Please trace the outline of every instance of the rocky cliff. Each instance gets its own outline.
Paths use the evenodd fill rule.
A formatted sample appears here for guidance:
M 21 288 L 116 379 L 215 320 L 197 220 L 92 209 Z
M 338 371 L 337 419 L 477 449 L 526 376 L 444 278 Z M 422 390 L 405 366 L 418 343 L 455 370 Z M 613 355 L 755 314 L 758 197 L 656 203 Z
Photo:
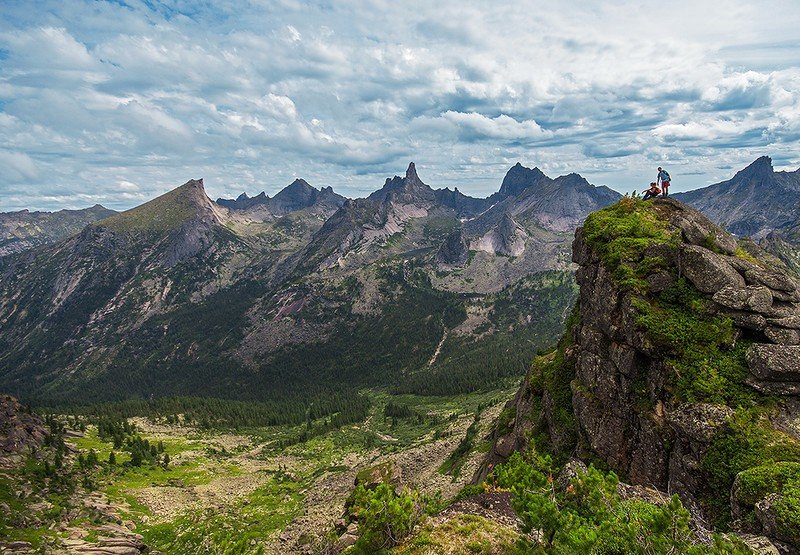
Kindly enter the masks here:
M 747 242 L 741 244 L 698 212 L 674 200 L 641 201 L 629 198 L 592 214 L 576 232 L 572 258 L 579 266 L 576 276 L 580 289 L 579 302 L 557 350 L 537 358 L 518 393 L 501 414 L 489 462 L 503 461 L 515 450 L 537 449 L 605 464 L 629 482 L 677 494 L 692 513 L 698 528 L 732 530 L 768 536 L 785 553 L 797 553 L 800 539 L 800 285 L 782 265 Z

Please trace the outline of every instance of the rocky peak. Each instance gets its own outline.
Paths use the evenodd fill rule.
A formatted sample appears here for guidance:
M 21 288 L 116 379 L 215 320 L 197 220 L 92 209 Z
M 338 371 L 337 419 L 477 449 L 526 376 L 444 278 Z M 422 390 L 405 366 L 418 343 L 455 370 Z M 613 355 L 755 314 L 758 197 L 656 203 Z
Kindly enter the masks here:
M 499 196 L 503 198 L 511 196 L 517 196 L 524 191 L 529 188 L 535 187 L 549 180 L 549 178 L 537 167 L 530 169 L 517 162 L 507 173 L 504 178 L 499 191 Z
M 417 174 L 416 169 L 414 161 L 410 162 L 405 174 L 406 184 L 418 185 L 422 184 L 422 183 Z
M 335 193 L 331 187 L 324 188 L 320 190 L 315 188 L 302 179 L 295 179 L 292 183 L 275 195 L 269 202 L 270 209 L 277 215 L 282 215 L 290 212 L 307 208 L 323 203 L 326 207 L 335 209 L 344 204 L 345 198 Z
M 574 189 L 589 189 L 593 187 L 584 177 L 576 173 L 571 173 L 554 179 L 554 183 L 562 187 Z
M 436 202 L 436 195 L 433 190 L 419 178 L 414 162 L 410 162 L 406 172 L 405 177 L 394 176 L 393 178 L 387 178 L 382 189 L 371 194 L 368 198 L 382 202 L 392 201 L 402 204 L 431 204 Z
M 774 172 L 772 160 L 769 156 L 761 156 L 745 168 L 739 171 L 733 179 L 742 178 L 751 179 L 755 177 L 762 177 L 772 175 Z

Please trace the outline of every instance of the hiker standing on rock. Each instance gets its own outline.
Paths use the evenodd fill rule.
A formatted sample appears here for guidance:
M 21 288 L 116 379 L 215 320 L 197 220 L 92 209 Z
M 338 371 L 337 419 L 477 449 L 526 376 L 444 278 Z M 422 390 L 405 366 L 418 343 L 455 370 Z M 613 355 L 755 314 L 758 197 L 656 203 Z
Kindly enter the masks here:
M 658 166 L 657 184 L 659 184 L 663 192 L 663 197 L 667 197 L 671 179 L 669 173 L 665 170 Z

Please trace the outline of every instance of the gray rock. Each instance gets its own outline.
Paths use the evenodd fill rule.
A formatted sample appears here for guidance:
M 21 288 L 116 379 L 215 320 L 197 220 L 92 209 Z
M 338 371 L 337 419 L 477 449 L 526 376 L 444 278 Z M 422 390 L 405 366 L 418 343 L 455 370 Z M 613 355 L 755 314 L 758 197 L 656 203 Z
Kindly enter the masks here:
M 666 271 L 662 271 L 648 276 L 647 280 L 650 292 L 653 294 L 657 294 L 671 287 L 676 281 L 672 273 Z
M 773 326 L 775 326 L 792 329 L 800 329 L 800 315 L 794 315 L 781 318 L 769 318 L 766 322 Z
M 777 517 L 775 509 L 775 505 L 781 500 L 781 494 L 775 493 L 768 495 L 763 499 L 756 503 L 754 512 L 757 520 L 766 536 L 780 542 L 787 542 L 791 544 L 795 539 L 791 537 L 788 537 L 777 524 Z M 795 549 L 794 553 L 798 553 Z
M 741 328 L 757 331 L 761 331 L 767 326 L 767 319 L 761 314 L 751 312 L 737 311 L 725 311 L 724 314 L 732 319 L 735 325 Z
M 760 380 L 757 379 L 752 376 L 748 376 L 745 381 L 749 385 L 755 389 L 765 394 L 770 395 L 793 397 L 800 396 L 800 383 L 796 382 L 776 382 Z
M 726 286 L 716 292 L 712 297 L 715 302 L 725 307 L 737 310 L 748 310 L 761 313 L 768 313 L 772 305 L 773 299 L 771 291 L 767 287 L 761 286 L 750 286 L 740 287 Z
M 345 533 L 340 537 L 336 543 L 335 548 L 336 553 L 340 553 L 349 547 L 353 545 L 358 541 L 358 537 L 349 533 Z
M 559 474 L 557 478 L 557 482 L 562 491 L 566 491 L 571 482 L 581 474 L 584 474 L 589 470 L 586 464 L 578 459 L 573 458 L 568 461 Z
M 766 286 L 773 290 L 781 291 L 791 294 L 797 293 L 798 289 L 798 283 L 791 277 L 785 273 L 772 270 L 735 256 L 731 261 L 731 265 L 733 266 L 744 275 L 747 282 L 751 284 L 757 284 Z
M 676 432 L 697 442 L 704 443 L 710 443 L 716 433 L 734 413 L 733 409 L 727 406 L 704 403 L 684 403 L 668 411 L 666 417 L 669 424 Z
M 705 247 L 712 247 L 727 254 L 734 254 L 737 246 L 736 240 L 726 231 L 714 224 L 699 211 L 671 199 L 666 200 L 674 210 L 670 218 L 670 223 L 680 229 L 684 240 L 690 244 Z
M 746 545 L 758 555 L 781 555 L 779 550 L 777 548 L 767 537 L 750 534 L 737 534 L 737 537 L 743 541 Z
M 597 261 L 597 256 L 583 239 L 583 227 L 578 227 L 575 232 L 575 238 L 572 244 L 572 261 L 583 266 Z
M 800 292 L 788 293 L 784 291 L 776 290 L 772 290 L 773 294 L 773 297 L 777 300 L 785 302 L 791 302 L 796 303 L 800 302 Z
M 740 289 L 745 287 L 744 279 L 727 261 L 726 257 L 717 254 L 705 248 L 693 245 L 687 245 L 682 248 L 680 270 L 698 290 L 704 293 L 715 293 L 726 287 L 731 287 Z
M 765 336 L 771 341 L 779 345 L 800 345 L 800 331 L 793 329 L 788 329 L 780 327 L 768 326 L 764 330 Z
M 792 346 L 761 344 L 754 344 L 749 349 L 746 356 L 750 372 L 759 380 L 779 382 L 800 382 L 800 346 Z

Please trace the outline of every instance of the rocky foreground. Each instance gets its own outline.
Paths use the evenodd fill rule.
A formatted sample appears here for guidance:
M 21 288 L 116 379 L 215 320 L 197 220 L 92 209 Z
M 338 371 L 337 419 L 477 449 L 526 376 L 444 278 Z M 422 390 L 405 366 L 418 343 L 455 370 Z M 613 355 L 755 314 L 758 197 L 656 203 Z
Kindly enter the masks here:
M 658 200 L 650 204 L 626 198 L 617 205 L 593 214 L 576 233 L 572 249 L 580 291 L 579 307 L 557 352 L 538 360 L 498 425 L 488 463 L 503 461 L 515 450 L 548 449 L 587 461 L 600 459 L 631 484 L 652 488 L 666 497 L 676 492 L 693 516 L 693 526 L 700 531 L 736 530 L 765 553 L 798 553 L 800 549 L 800 370 L 800 283 L 780 262 L 747 243 L 738 241 L 698 212 L 675 200 Z M 532 444 L 531 437 L 543 433 L 547 445 Z
M 16 554 L 39 553 L 28 540 L 3 541 L 7 529 L 30 530 L 35 534 L 38 527 L 57 532 L 53 537 L 62 538 L 47 545 L 45 552 L 56 554 L 109 555 L 138 555 L 149 551 L 141 536 L 133 531 L 134 525 L 121 519 L 116 508 L 100 493 L 86 491 L 72 480 L 69 473 L 59 461 L 73 457 L 68 444 L 64 442 L 64 429 L 53 422 L 47 422 L 37 415 L 30 412 L 11 396 L 0 396 L 0 486 L 0 536 L 0 553 Z M 61 503 L 67 510 L 54 512 L 55 503 Z M 81 526 L 73 526 L 69 522 L 86 522 Z M 11 490 L 6 490 L 6 484 L 11 484 Z M 55 520 L 51 514 L 59 514 Z

